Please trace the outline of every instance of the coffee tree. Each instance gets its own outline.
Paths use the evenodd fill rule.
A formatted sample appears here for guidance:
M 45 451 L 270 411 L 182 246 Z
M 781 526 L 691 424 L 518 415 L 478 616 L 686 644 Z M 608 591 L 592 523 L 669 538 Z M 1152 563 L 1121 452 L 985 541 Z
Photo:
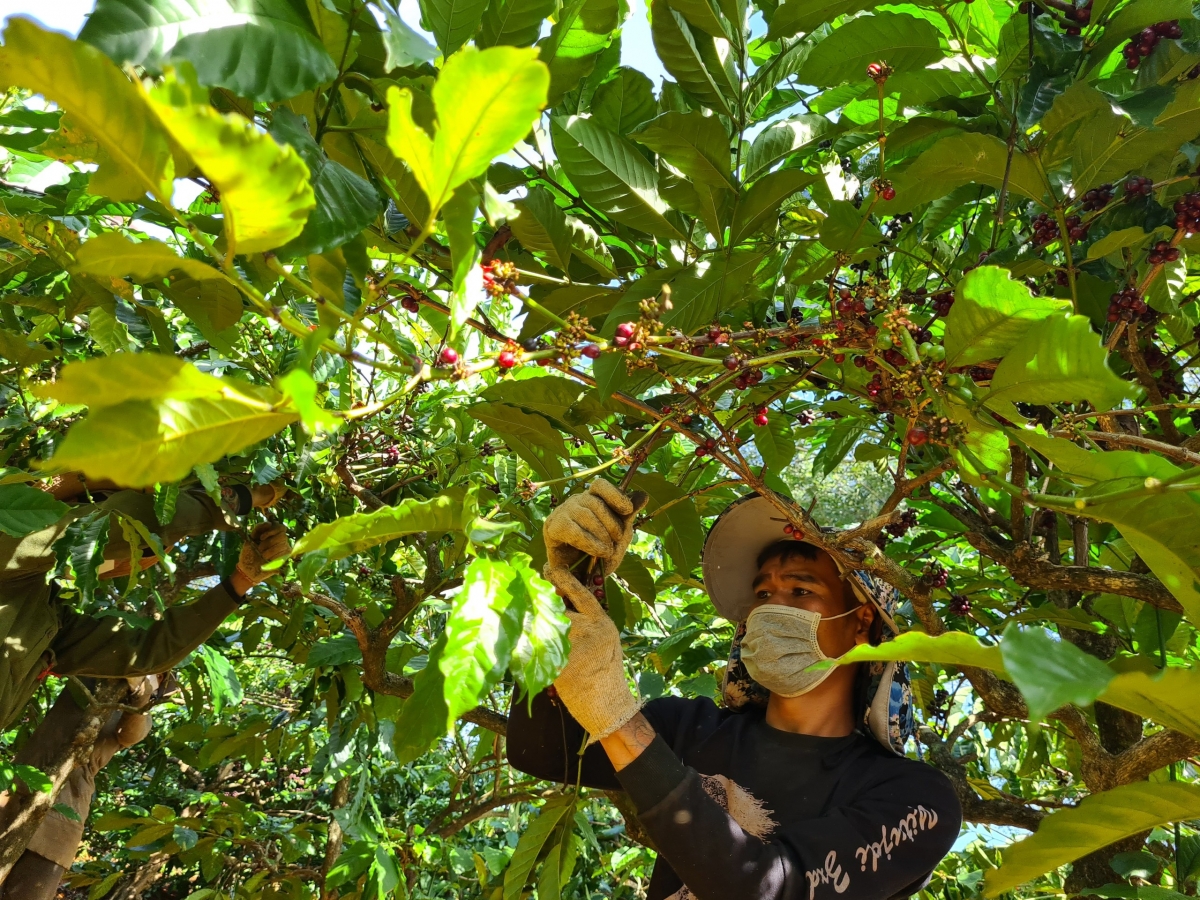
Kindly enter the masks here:
M 297 539 L 292 559 L 177 673 L 180 689 L 157 707 L 155 735 L 106 770 L 72 886 L 78 897 L 298 898 L 640 896 L 653 856 L 619 798 L 529 780 L 504 765 L 505 708 L 551 683 L 569 646 L 559 600 L 541 576 L 541 521 L 563 496 L 598 476 L 650 494 L 631 556 L 598 590 L 620 628 L 642 695 L 716 696 L 733 624 L 715 617 L 697 574 L 706 521 L 747 491 L 771 497 L 785 532 L 876 573 L 903 593 L 901 638 L 846 658 L 910 660 L 921 732 L 913 751 L 951 777 L 972 828 L 922 897 L 1080 893 L 1122 898 L 1195 895 L 1200 856 L 1198 625 L 1200 621 L 1200 310 L 1192 257 L 1200 248 L 1200 28 L 1189 0 L 987 0 L 880 4 L 867 0 L 652 0 L 648 11 L 663 84 L 620 62 L 629 6 L 610 0 L 420 0 L 423 37 L 386 0 L 100 1 L 77 40 L 12 18 L 0 48 L 0 282 L 4 532 L 29 534 L 63 513 L 37 486 L 54 471 L 150 490 L 166 512 L 182 485 L 285 478 L 292 492 L 273 512 Z M 141 623 L 233 568 L 240 537 L 193 539 L 142 576 L 96 585 L 97 536 L 79 533 L 58 567 L 67 602 Z M 51 677 L 4 743 L 19 748 L 62 684 Z

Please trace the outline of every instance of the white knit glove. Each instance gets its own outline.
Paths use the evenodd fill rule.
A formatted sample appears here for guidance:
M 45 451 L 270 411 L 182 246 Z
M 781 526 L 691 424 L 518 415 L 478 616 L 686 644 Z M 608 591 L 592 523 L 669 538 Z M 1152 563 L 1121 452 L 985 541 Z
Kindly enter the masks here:
M 629 497 L 605 479 L 597 478 L 589 486 L 587 491 L 569 497 L 546 518 L 543 531 L 549 567 L 570 569 L 585 555 L 598 559 L 602 566 L 598 573 L 606 577 L 618 568 L 632 540 L 635 518 L 649 498 L 643 493 L 637 491 Z
M 543 573 L 568 603 L 566 614 L 570 621 L 570 650 L 567 664 L 554 683 L 557 693 L 572 715 L 589 734 L 589 743 L 615 732 L 640 710 L 641 702 L 632 693 L 624 671 L 619 632 L 592 592 L 583 585 L 565 568 L 547 565 Z

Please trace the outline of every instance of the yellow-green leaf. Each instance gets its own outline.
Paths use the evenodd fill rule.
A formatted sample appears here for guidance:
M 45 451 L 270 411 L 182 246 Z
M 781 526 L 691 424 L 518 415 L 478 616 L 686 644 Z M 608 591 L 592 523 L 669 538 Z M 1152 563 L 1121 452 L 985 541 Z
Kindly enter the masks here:
M 5 42 L 0 51 L 0 82 L 28 88 L 70 111 L 72 123 L 81 128 L 97 141 L 105 158 L 99 174 L 104 176 L 109 195 L 117 199 L 136 199 L 149 191 L 160 203 L 168 204 L 172 195 L 174 164 L 167 136 L 147 106 L 135 85 L 99 50 L 60 33 L 44 30 L 27 19 L 13 18 L 4 32 Z M 111 190 L 118 185 L 124 190 Z
M 1182 783 L 1158 783 L 1136 782 L 1084 798 L 1078 807 L 1058 811 L 1043 820 L 1035 834 L 1015 844 L 1004 852 L 1003 866 L 987 875 L 984 893 L 985 897 L 994 897 L 1083 856 L 1126 837 L 1169 823 L 1200 817 L 1200 786 Z
M 165 243 L 153 239 L 134 243 L 115 231 L 98 235 L 82 245 L 76 255 L 79 266 L 82 270 L 94 275 L 117 277 L 129 276 L 138 282 L 160 281 L 173 271 L 180 271 L 197 280 L 226 278 L 222 272 L 197 260 L 178 257 Z
M 1194 668 L 1170 667 L 1159 673 L 1151 674 L 1139 671 L 1122 673 L 1113 680 L 1099 699 L 1108 704 L 1128 711 L 1200 740 L 1200 709 L 1195 700 L 1200 694 L 1200 670 Z
M 484 174 L 494 158 L 510 150 L 518 141 L 525 137 L 546 103 L 550 75 L 535 49 L 500 46 L 480 50 L 467 46 L 448 59 L 431 91 L 437 116 L 437 130 L 433 139 L 412 119 L 412 91 L 392 86 L 388 91 L 389 117 L 387 140 L 392 152 L 407 163 L 429 200 L 432 216 L 447 202 L 455 189 L 466 181 Z
M 204 91 L 170 71 L 166 80 L 148 94 L 154 113 L 219 192 L 228 252 L 244 254 L 271 250 L 299 236 L 315 203 L 308 167 L 293 148 L 281 145 L 237 113 L 222 114 L 208 104 Z
M 865 661 L 895 661 L 928 662 L 946 665 L 975 667 L 1000 672 L 1004 671 L 1003 659 L 999 647 L 985 645 L 972 635 L 960 632 L 949 632 L 936 636 L 918 632 L 907 632 L 890 641 L 875 646 L 864 644 L 857 646 L 836 661 L 841 665 Z

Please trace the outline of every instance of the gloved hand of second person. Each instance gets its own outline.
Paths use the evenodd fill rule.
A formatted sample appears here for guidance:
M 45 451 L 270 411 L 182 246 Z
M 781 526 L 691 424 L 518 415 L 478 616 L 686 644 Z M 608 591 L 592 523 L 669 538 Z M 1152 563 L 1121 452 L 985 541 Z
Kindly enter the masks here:
M 569 635 L 571 645 L 567 664 L 554 683 L 558 695 L 572 715 L 589 734 L 589 741 L 593 742 L 614 732 L 636 715 L 642 705 L 631 690 L 625 673 L 619 632 L 592 592 L 565 568 L 547 565 L 543 574 L 569 603 L 566 613 L 571 623 Z
M 234 578 L 246 585 L 245 590 L 235 581 L 240 593 L 265 580 L 269 574 L 263 571 L 263 566 L 267 563 L 287 556 L 290 551 L 287 532 L 283 525 L 272 523 L 261 523 L 255 527 L 249 538 L 242 546 Z
M 550 567 L 570 569 L 585 555 L 601 560 L 603 576 L 608 576 L 618 568 L 632 540 L 635 519 L 647 500 L 646 495 L 641 493 L 629 496 L 601 477 L 589 484 L 587 491 L 572 495 L 547 517 L 543 531 Z

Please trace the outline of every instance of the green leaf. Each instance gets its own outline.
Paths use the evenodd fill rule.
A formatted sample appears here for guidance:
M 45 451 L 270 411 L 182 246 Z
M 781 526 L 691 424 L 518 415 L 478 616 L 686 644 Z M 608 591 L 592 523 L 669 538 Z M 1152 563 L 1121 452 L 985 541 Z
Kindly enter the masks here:
M 218 717 L 226 706 L 234 707 L 242 703 L 244 695 L 242 686 L 230 661 L 222 654 L 213 648 L 203 644 L 198 650 L 208 675 L 214 712 Z
M 1007 156 L 1007 144 L 994 136 L 967 132 L 943 138 L 923 153 L 905 170 L 892 179 L 898 196 L 894 202 L 908 209 L 947 195 L 957 188 L 969 184 L 982 184 L 998 189 L 1003 185 Z M 1013 156 L 1008 183 L 1009 191 L 1035 201 L 1041 201 L 1044 189 L 1035 164 L 1024 153 L 1016 152 Z
M 812 464 L 812 475 L 819 477 L 825 477 L 831 474 L 861 438 L 867 426 L 862 420 L 847 419 L 836 422 L 826 441 L 814 458 Z
M 171 73 L 148 94 L 151 105 L 160 121 L 220 193 L 227 252 L 245 254 L 271 250 L 295 238 L 302 231 L 315 200 L 308 167 L 292 147 L 282 147 L 252 123 L 237 113 L 222 114 L 207 104 L 207 92 Z
M 1115 253 L 1125 248 L 1137 248 L 1152 238 L 1153 232 L 1147 232 L 1140 226 L 1133 227 L 1113 231 L 1096 241 L 1088 247 L 1087 260 L 1101 259 L 1110 254 Z
M 119 278 L 128 276 L 140 283 L 161 281 L 172 272 L 181 272 L 198 281 L 209 280 L 227 280 L 220 271 L 197 260 L 179 257 L 164 243 L 151 239 L 134 243 L 115 231 L 96 235 L 82 245 L 75 255 L 80 269 L 94 275 Z
M 20 779 L 31 792 L 40 793 L 51 793 L 53 789 L 53 782 L 44 772 L 33 766 L 22 764 L 16 764 L 14 768 L 16 776 Z
M 541 60 L 548 66 L 550 73 L 549 106 L 557 105 L 565 93 L 576 87 L 581 80 L 592 72 L 600 55 L 611 43 L 614 30 L 619 26 L 621 5 L 617 0 L 565 0 L 549 35 L 538 44 Z
M 519 46 L 532 45 L 539 36 L 543 20 L 554 14 L 556 5 L 554 0 L 492 0 L 483 16 L 479 33 L 476 38 L 476 45 L 483 48 L 501 44 Z
M 0 530 L 13 537 L 19 538 L 50 526 L 66 515 L 70 507 L 54 498 L 52 494 L 25 484 L 12 483 L 0 485 Z
M 743 191 L 738 198 L 729 237 L 729 244 L 734 245 L 753 235 L 769 221 L 778 217 L 784 201 L 813 182 L 817 177 L 792 168 L 769 173 L 755 182 L 748 191 Z
M 1090 705 L 1102 693 L 1115 676 L 1115 672 L 1095 657 L 1087 654 L 1067 641 L 1053 637 L 1049 631 L 1041 627 L 1022 628 L 1014 624 L 1005 630 L 1000 646 L 1005 668 L 1026 699 L 1031 721 L 1038 721 L 1054 710 L 1068 703 L 1084 706 Z
M 755 446 L 758 450 L 768 471 L 781 475 L 791 463 L 796 451 L 796 442 L 792 432 L 792 421 L 790 416 L 773 414 L 768 417 L 768 424 L 764 427 L 754 427 L 752 431 Z
M 276 380 L 276 386 L 284 398 L 297 412 L 301 422 L 308 433 L 313 434 L 333 432 L 342 424 L 342 420 L 334 416 L 324 408 L 319 399 L 319 388 L 309 373 L 303 369 L 294 369 Z
M 543 806 L 537 818 L 530 823 L 522 834 L 504 876 L 503 900 L 521 900 L 525 885 L 543 849 L 561 820 L 574 812 L 574 794 L 565 794 L 547 801 Z
M 551 480 L 564 477 L 560 459 L 567 459 L 570 455 L 560 433 L 542 416 L 525 412 L 517 407 L 498 402 L 478 404 L 469 408 L 469 414 L 492 430 L 531 467 L 541 480 Z
M 710 322 L 745 299 L 747 282 L 753 277 L 764 257 L 762 253 L 752 249 L 739 249 L 718 257 L 705 269 L 690 268 L 672 282 L 672 301 L 674 308 L 662 318 L 664 323 L 688 334 Z
M 377 6 L 382 12 L 388 29 L 382 36 L 386 54 L 384 71 L 389 73 L 398 67 L 409 67 L 432 61 L 439 55 L 437 49 L 412 28 L 385 3 Z
M 333 81 L 338 67 L 313 32 L 305 16 L 286 0 L 189 0 L 188 4 L 167 0 L 98 0 L 78 38 L 99 48 L 118 63 L 130 63 L 158 71 L 168 62 L 186 60 L 195 65 L 201 84 L 228 88 L 234 95 L 260 101 L 280 101 Z
M 521 584 L 514 592 L 513 581 L 520 582 L 520 577 L 507 562 L 476 557 L 464 572 L 462 589 L 454 596 L 445 631 L 446 644 L 439 662 L 445 681 L 445 694 L 449 723 L 465 712 L 475 707 L 490 688 L 503 676 L 521 633 L 528 606 L 528 597 Z
M 36 393 L 39 397 L 53 399 L 65 404 L 89 406 L 93 410 L 116 405 L 131 400 L 186 399 L 223 396 L 231 383 L 201 372 L 194 366 L 182 360 L 160 354 L 128 354 L 73 363 L 65 367 L 57 381 L 40 386 Z
M 514 218 L 510 218 L 508 223 L 514 235 L 526 249 L 544 253 L 549 263 L 562 271 L 567 272 L 572 252 L 572 232 L 568 226 L 566 214 L 558 207 L 549 191 L 539 185 L 531 188 L 525 198 L 513 204 L 521 213 Z
M 613 133 L 627 134 L 657 115 L 658 109 L 650 79 L 637 69 L 622 66 L 615 77 L 600 86 L 593 97 L 591 108 L 593 120 Z
M 368 512 L 351 514 L 317 526 L 297 542 L 292 551 L 293 558 L 315 551 L 326 553 L 328 559 L 340 559 L 407 535 L 421 532 L 442 533 L 463 531 L 475 513 L 474 499 L 460 488 L 446 491 L 429 500 L 406 498 L 395 505 Z
M 382 203 L 376 190 L 367 180 L 338 163 L 330 160 L 309 133 L 305 121 L 290 110 L 282 107 L 274 111 L 269 134 L 282 144 L 292 147 L 300 156 L 308 167 L 316 204 L 307 219 L 301 234 L 280 250 L 282 255 L 295 257 L 322 254 L 332 251 L 353 239 L 375 220 L 382 210 Z M 334 300 L 341 305 L 340 292 Z
M 633 480 L 631 488 L 647 492 L 650 499 L 643 513 L 650 519 L 642 528 L 662 538 L 667 552 L 678 571 L 682 573 L 690 573 L 699 562 L 704 538 L 704 530 L 693 498 L 688 497 L 685 491 L 657 473 L 639 473 Z M 657 516 L 655 511 L 669 503 L 673 503 Z
M 571 234 L 572 249 L 575 256 L 607 279 L 614 279 L 617 274 L 612 253 L 594 228 L 577 218 L 568 216 L 567 224 Z
M 1200 671 L 1194 668 L 1168 667 L 1161 672 L 1153 674 L 1137 671 L 1122 673 L 1113 679 L 1099 699 L 1108 704 L 1133 713 L 1196 739 L 1200 739 L 1200 710 L 1195 702 L 1200 686 Z
M 967 273 L 955 288 L 955 301 L 947 317 L 944 340 L 947 367 L 961 367 L 1004 356 L 1019 343 L 1034 324 L 1071 309 L 1071 301 L 1045 297 L 1034 297 L 1025 283 L 1013 280 L 1007 270 L 994 266 L 981 266 Z
M 564 119 L 555 117 L 550 121 L 554 148 L 560 163 L 581 195 L 596 208 L 620 222 L 647 233 L 676 240 L 684 240 L 684 236 L 665 216 L 669 207 L 658 195 L 658 179 L 654 169 L 632 143 L 623 137 L 607 130 L 591 119 L 574 116 Z
M 77 587 L 84 602 L 90 602 L 99 583 L 97 570 L 104 561 L 104 552 L 108 542 L 111 517 L 106 511 L 98 509 L 72 522 L 54 545 L 55 554 L 60 563 L 69 562 Z
M 983 422 L 957 401 L 946 403 L 945 411 L 949 418 L 967 429 L 962 439 L 951 445 L 950 451 L 956 462 L 959 475 L 967 482 L 977 487 L 985 486 L 986 475 L 1002 476 L 1011 469 L 1011 457 L 1009 449 L 1009 437 L 1004 431 Z
M 0 356 L 22 367 L 32 366 L 55 358 L 55 354 L 42 345 L 33 343 L 27 340 L 25 335 L 4 329 L 0 329 Z
M 770 21 L 768 36 L 772 40 L 782 37 L 789 37 L 800 32 L 812 32 L 819 26 L 840 16 L 859 11 L 869 9 L 877 5 L 877 0 L 784 0 L 776 10 Z
M 798 76 L 801 83 L 830 88 L 844 82 L 865 80 L 867 64 L 884 58 L 895 71 L 902 72 L 922 69 L 942 57 L 941 35 L 935 26 L 927 20 L 894 13 L 880 13 L 856 18 L 842 25 L 814 47 Z
M 8 22 L 0 55 L 0 83 L 23 86 L 71 111 L 71 121 L 97 141 L 105 156 L 99 175 L 104 174 L 106 193 L 115 199 L 137 199 L 149 191 L 160 203 L 169 204 L 173 190 L 174 164 L 166 135 L 137 88 L 101 51 L 56 32 L 45 31 L 29 20 L 14 18 Z
M 920 662 L 962 667 L 974 667 L 999 672 L 1004 672 L 1004 661 L 999 647 L 983 645 L 974 635 L 961 632 L 948 632 L 935 636 L 911 630 L 877 646 L 866 644 L 858 645 L 837 660 L 839 665 L 868 661 L 899 661 Z
M 421 26 L 433 34 L 442 53 L 448 58 L 457 51 L 476 34 L 488 5 L 488 0 L 420 0 Z
M 729 137 L 717 118 L 694 112 L 685 113 L 667 112 L 649 122 L 633 135 L 634 140 L 651 148 L 690 180 L 733 191 L 739 187 L 731 174 Z
M 879 234 L 875 226 L 871 223 L 869 210 L 857 209 L 851 201 L 835 200 L 828 205 L 827 214 L 820 227 L 819 236 L 821 243 L 830 250 L 841 251 L 851 251 L 874 243 L 879 240 Z
M 210 463 L 260 442 L 297 419 L 295 412 L 273 408 L 278 396 L 271 390 L 242 385 L 228 388 L 225 396 L 188 399 L 164 398 L 158 401 L 132 400 L 94 410 L 87 418 L 73 425 L 46 466 L 59 470 L 80 470 L 90 479 L 109 479 L 127 487 L 147 487 L 159 482 L 174 482 L 186 476 L 197 463 Z
M 716 38 L 731 40 L 730 30 L 723 18 L 717 5 L 711 0 L 669 0 L 671 6 L 682 14 L 691 25 Z
M 527 411 L 541 414 L 565 430 L 572 430 L 577 423 L 573 408 L 584 388 L 579 382 L 555 375 L 548 375 L 542 377 L 501 381 L 487 388 L 480 396 L 486 401 L 496 401 L 520 407 Z M 580 437 L 589 433 L 585 428 L 580 430 Z
M 198 280 L 190 277 L 185 277 L 174 281 L 163 289 L 164 295 L 198 325 L 197 326 L 211 342 L 216 334 L 238 323 L 244 311 L 242 296 L 236 287 L 223 278 Z
M 426 666 L 417 673 L 413 680 L 413 693 L 402 703 L 400 715 L 396 720 L 393 741 L 393 750 L 400 765 L 406 765 L 424 754 L 438 738 L 446 733 L 448 726 L 448 709 L 444 695 L 446 684 L 440 665 L 441 657 L 445 650 L 447 639 L 443 633 L 430 650 Z
M 985 403 L 992 406 L 1003 400 L 1010 402 L 1021 400 L 1032 403 L 1041 403 L 1090 401 L 1096 409 L 1105 410 L 1118 406 L 1135 388 L 1115 375 L 1107 366 L 1105 349 L 1086 316 L 1059 314 L 1046 319 L 1006 354 L 995 371 Z
M 480 50 L 468 46 L 447 60 L 431 92 L 439 126 L 433 139 L 412 119 L 413 94 L 409 88 L 390 87 L 388 93 L 389 117 L 387 139 L 390 150 L 407 163 L 428 199 L 433 216 L 462 183 L 484 175 L 494 158 L 508 151 L 526 135 L 546 103 L 549 73 L 532 48 L 497 47 Z
M 684 90 L 704 105 L 726 115 L 732 115 L 732 102 L 726 93 L 728 78 L 710 66 L 710 62 L 717 63 L 712 36 L 693 30 L 683 16 L 670 6 L 666 0 L 651 0 L 652 36 L 655 48 L 664 66 Z
M 1016 843 L 1004 851 L 1003 865 L 986 875 L 984 896 L 993 897 L 1122 839 L 1169 823 L 1197 818 L 1200 814 L 1200 786 L 1178 782 L 1170 783 L 1135 782 L 1083 798 L 1077 807 L 1057 811 L 1042 820 L 1035 834 Z
M 512 650 L 512 671 L 515 679 L 531 699 L 551 684 L 566 664 L 569 647 L 568 635 L 570 623 L 564 612 L 563 605 L 553 586 L 530 567 L 530 556 L 517 552 L 508 561 L 518 577 L 509 585 L 514 594 L 524 591 L 525 617 L 518 643 Z
M 451 251 L 450 338 L 454 337 L 474 312 L 478 304 L 485 296 L 481 270 L 478 266 L 481 253 L 475 238 L 474 218 L 480 202 L 480 194 L 473 181 L 459 187 L 443 209 L 443 221 Z

